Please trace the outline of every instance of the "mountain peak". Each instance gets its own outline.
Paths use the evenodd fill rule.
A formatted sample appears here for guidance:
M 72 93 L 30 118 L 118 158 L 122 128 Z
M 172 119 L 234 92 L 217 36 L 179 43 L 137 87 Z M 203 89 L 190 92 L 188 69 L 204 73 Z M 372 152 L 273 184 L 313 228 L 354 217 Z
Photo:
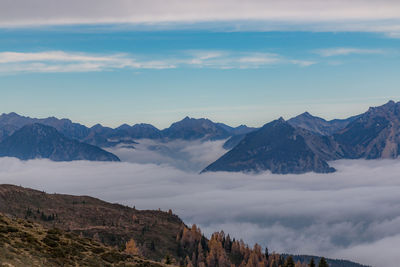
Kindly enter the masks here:
M 67 138 L 53 127 L 37 123 L 25 125 L 10 136 L 0 143 L 0 156 L 4 156 L 15 157 L 24 160 L 39 158 L 47 158 L 56 161 L 89 160 L 96 161 L 119 161 L 118 157 L 98 147 Z

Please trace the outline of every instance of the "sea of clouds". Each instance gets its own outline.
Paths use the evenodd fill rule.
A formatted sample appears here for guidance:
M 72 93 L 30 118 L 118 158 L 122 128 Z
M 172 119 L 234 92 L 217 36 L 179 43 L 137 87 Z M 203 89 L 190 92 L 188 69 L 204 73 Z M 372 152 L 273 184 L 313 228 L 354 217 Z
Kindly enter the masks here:
M 158 144 L 146 140 L 132 149 L 119 147 L 111 150 L 125 161 L 120 163 L 79 161 L 73 162 L 52 162 L 48 160 L 21 161 L 13 158 L 0 158 L 0 183 L 9 183 L 51 192 L 94 196 L 110 202 L 116 202 L 142 209 L 171 209 L 188 224 L 197 223 L 206 235 L 222 229 L 233 237 L 240 238 L 251 244 L 256 242 L 278 252 L 321 255 L 336 258 L 343 258 L 374 266 L 397 267 L 400 260 L 398 249 L 400 245 L 400 160 L 347 160 L 330 162 L 338 171 L 331 174 L 274 175 L 267 172 L 262 174 L 224 173 L 209 173 L 199 174 L 199 171 L 223 153 L 222 142 L 181 142 Z

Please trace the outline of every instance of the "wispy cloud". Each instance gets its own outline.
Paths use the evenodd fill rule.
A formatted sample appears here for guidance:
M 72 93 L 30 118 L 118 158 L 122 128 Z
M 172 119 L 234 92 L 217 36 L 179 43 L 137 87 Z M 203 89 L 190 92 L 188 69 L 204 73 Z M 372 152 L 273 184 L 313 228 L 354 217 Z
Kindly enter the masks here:
M 323 57 L 341 56 L 345 56 L 355 54 L 380 54 L 384 54 L 387 52 L 381 49 L 364 49 L 360 48 L 342 47 L 338 47 L 336 48 L 332 48 L 316 50 L 317 51 L 314 52 Z
M 355 0 L 351 1 L 341 0 L 324 1 L 320 0 L 304 1 L 292 0 L 276 1 L 268 0 L 264 1 L 254 0 L 243 1 L 239 0 L 223 0 L 219 1 L 207 0 L 200 1 L 194 0 L 135 0 L 131 1 L 119 0 L 110 1 L 106 0 L 72 0 L 68 1 L 40 0 L 33 2 L 29 0 L 2 0 L 0 11 L 0 27 L 8 27 L 42 25 L 91 24 L 129 24 L 146 25 L 152 27 L 185 27 L 189 25 L 196 27 L 198 23 L 211 23 L 216 27 L 227 21 L 231 29 L 269 29 L 277 27 L 289 29 L 300 28 L 304 30 L 353 31 L 362 31 L 383 32 L 396 35 L 399 31 L 400 21 L 400 2 L 391 0 Z
M 122 54 L 100 55 L 87 53 L 56 51 L 32 52 L 0 52 L 0 73 L 39 72 L 84 72 L 103 71 L 121 69 L 160 69 L 183 68 L 204 68 L 227 69 L 237 69 L 260 68 L 268 65 L 291 64 L 301 66 L 309 66 L 315 63 L 311 61 L 296 60 L 288 59 L 280 55 L 267 53 L 240 53 L 238 54 L 226 51 L 186 51 L 173 57 L 169 57 L 157 56 L 140 60 L 129 54 Z
M 176 66 L 167 62 L 150 60 L 148 61 L 138 61 L 133 58 L 123 54 L 103 55 L 96 55 L 83 53 L 56 51 L 47 51 L 43 52 L 32 53 L 18 52 L 0 52 L 0 72 L 5 72 L 9 73 L 18 72 L 80 72 L 101 71 L 105 70 L 129 68 L 138 69 L 158 69 L 175 68 Z
M 312 65 L 317 63 L 315 61 L 307 60 L 290 59 L 278 54 L 263 52 L 242 52 L 220 51 L 187 51 L 187 53 L 191 58 L 188 60 L 183 60 L 182 62 L 198 67 L 203 67 L 222 69 L 243 69 L 260 68 L 275 65 L 285 65 L 285 64 L 302 66 L 303 67 Z

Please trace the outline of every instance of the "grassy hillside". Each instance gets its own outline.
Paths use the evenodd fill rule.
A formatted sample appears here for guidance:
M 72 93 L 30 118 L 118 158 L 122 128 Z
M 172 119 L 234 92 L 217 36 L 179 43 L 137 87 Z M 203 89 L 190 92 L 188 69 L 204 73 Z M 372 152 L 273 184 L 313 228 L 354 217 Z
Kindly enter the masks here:
M 69 233 L 56 229 L 47 229 L 40 225 L 23 219 L 12 219 L 0 213 L 0 266 L 19 266 L 23 267 L 28 266 L 78 266 L 118 266 L 157 267 L 165 266 L 163 264 L 150 261 L 140 257 L 126 254 L 104 245 L 91 239 L 83 238 L 75 234 Z
M 98 241 L 110 246 L 123 249 L 126 244 L 132 237 L 140 249 L 143 256 L 156 260 L 162 260 L 167 254 L 177 258 L 178 245 L 176 238 L 184 223 L 175 215 L 169 212 L 138 210 L 121 205 L 108 203 L 95 198 L 84 196 L 74 196 L 58 194 L 48 194 L 39 191 L 12 185 L 0 185 L 0 212 L 39 223 L 49 228 L 57 228 L 81 235 Z

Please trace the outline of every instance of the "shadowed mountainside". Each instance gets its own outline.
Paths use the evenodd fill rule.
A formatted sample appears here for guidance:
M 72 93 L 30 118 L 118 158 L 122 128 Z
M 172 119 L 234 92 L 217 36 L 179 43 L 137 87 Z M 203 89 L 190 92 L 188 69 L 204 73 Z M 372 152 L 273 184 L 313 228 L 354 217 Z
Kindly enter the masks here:
M 0 156 L 15 157 L 24 160 L 39 158 L 46 158 L 55 161 L 90 160 L 93 161 L 119 161 L 119 158 L 113 154 L 98 147 L 67 138 L 58 132 L 55 128 L 40 124 L 31 124 L 24 126 L 5 139 L 0 144 Z
M 286 122 L 282 118 L 265 125 L 257 131 L 247 134 L 243 140 L 236 146 L 216 161 L 207 167 L 204 171 L 243 171 L 247 172 L 251 171 L 256 172 L 265 170 L 269 170 L 273 173 L 285 174 L 288 173 L 302 173 L 312 171 L 324 173 L 335 171 L 327 163 L 319 150 L 314 149 L 323 145 L 315 143 L 317 138 L 314 134 L 306 133 L 306 130 L 295 128 Z M 330 147 L 329 139 L 327 139 L 324 143 Z M 326 160 L 333 156 L 326 155 Z

